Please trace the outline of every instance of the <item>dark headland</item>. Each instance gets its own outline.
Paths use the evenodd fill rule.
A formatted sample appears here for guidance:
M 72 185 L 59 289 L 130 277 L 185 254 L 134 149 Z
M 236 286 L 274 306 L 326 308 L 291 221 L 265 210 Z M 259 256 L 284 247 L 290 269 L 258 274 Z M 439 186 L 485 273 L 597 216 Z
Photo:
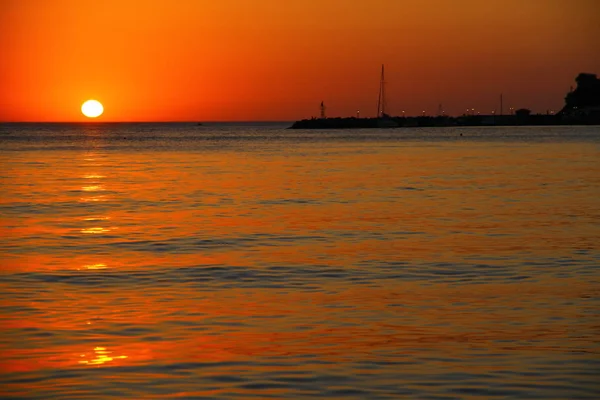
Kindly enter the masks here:
M 321 118 L 304 119 L 296 122 L 289 129 L 345 129 L 370 128 L 421 127 L 476 126 L 506 126 L 529 125 L 600 125 L 600 81 L 595 74 L 581 73 L 576 78 L 577 87 L 566 95 L 564 107 L 557 113 L 533 114 L 527 109 L 519 109 L 508 115 L 464 115 L 457 117 L 443 115 L 433 116 L 399 117 L 385 114 L 378 118 L 359 118 L 355 117 Z

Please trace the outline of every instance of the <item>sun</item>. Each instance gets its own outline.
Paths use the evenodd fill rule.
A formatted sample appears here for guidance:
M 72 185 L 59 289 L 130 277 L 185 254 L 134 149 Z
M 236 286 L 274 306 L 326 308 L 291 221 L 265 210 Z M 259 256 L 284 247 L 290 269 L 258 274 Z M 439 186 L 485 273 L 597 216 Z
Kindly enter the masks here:
M 82 104 L 81 109 L 82 113 L 87 117 L 91 118 L 95 118 L 99 116 L 103 113 L 104 109 L 102 104 L 99 101 L 95 100 L 87 100 Z

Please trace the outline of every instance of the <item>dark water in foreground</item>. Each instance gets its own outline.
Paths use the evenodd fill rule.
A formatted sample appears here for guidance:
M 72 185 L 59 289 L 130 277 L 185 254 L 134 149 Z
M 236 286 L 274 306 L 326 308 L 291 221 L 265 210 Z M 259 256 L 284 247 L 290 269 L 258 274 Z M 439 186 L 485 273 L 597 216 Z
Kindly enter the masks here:
M 400 398 L 600 398 L 600 129 L 596 127 L 420 129 L 383 131 L 317 132 L 286 131 L 277 126 L 110 125 L 0 125 L 0 235 L 0 395 L 5 397 L 78 399 L 123 398 Z

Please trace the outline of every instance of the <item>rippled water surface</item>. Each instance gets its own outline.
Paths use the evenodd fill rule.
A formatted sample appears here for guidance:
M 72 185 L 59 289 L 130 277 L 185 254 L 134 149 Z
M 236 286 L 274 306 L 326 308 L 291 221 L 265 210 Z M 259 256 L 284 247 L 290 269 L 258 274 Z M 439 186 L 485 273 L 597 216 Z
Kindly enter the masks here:
M 0 395 L 4 397 L 80 399 L 123 398 L 401 398 L 600 398 L 600 139 L 599 127 L 415 129 L 306 132 L 284 130 L 281 125 L 171 124 L 37 125 L 7 124 L 0 126 L 0 210 L 1 214 L 0 329 Z

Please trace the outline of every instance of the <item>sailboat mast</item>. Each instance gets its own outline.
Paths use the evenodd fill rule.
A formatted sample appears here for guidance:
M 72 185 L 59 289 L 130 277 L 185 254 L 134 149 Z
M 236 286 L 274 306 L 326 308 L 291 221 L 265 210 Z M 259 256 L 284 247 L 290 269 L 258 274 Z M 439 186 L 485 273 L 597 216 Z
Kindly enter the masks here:
M 382 63 L 380 84 L 378 102 L 377 113 L 377 117 L 383 117 L 385 114 L 385 87 L 384 66 Z

